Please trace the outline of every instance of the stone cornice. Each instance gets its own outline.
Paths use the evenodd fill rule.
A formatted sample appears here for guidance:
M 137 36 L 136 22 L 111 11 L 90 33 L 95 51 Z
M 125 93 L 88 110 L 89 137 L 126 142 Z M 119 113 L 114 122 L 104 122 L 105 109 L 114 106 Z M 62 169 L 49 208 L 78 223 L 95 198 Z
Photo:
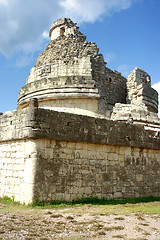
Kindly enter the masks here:
M 4 115 L 0 116 L 0 141 L 5 141 L 28 138 L 33 139 L 47 139 L 62 140 L 76 142 L 84 142 L 102 144 L 124 146 L 141 148 L 154 149 L 160 150 L 160 138 L 155 136 L 151 133 L 144 130 L 143 126 L 136 125 L 128 123 L 120 122 L 116 122 L 109 120 L 67 113 L 48 110 L 40 108 L 29 108 L 13 112 L 8 115 Z

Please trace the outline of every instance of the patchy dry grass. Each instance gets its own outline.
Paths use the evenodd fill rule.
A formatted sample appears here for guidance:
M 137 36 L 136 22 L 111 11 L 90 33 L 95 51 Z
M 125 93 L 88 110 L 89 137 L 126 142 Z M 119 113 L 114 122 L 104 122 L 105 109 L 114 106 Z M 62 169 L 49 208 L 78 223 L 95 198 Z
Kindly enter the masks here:
M 118 220 L 125 220 L 125 218 L 120 216 L 121 217 L 116 217 L 113 219 Z
M 113 235 L 112 238 L 124 239 L 126 237 L 123 235 Z
M 16 204 L 8 203 L 0 203 L 0 239 L 13 239 L 17 240 L 21 239 L 26 240 L 32 239 L 41 240 L 49 240 L 53 239 L 64 240 L 86 240 L 90 239 L 97 240 L 106 239 L 143 240 L 160 240 L 160 202 L 151 202 L 149 203 L 126 204 L 110 205 L 87 205 L 63 206 L 50 207 L 49 209 L 45 208 L 34 208 Z

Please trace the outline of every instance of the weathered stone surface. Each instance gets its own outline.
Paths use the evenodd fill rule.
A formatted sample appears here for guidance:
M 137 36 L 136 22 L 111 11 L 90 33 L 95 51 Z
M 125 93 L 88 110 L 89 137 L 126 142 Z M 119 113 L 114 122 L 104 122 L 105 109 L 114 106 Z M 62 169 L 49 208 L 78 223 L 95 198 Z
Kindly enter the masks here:
M 148 110 L 152 112 L 158 112 L 158 95 L 157 91 L 152 88 L 151 85 L 151 79 L 149 75 L 144 71 L 142 69 L 136 68 L 131 72 L 131 73 L 128 78 L 127 83 L 128 103 L 129 103 L 137 105 L 142 105 L 147 106 Z
M 154 128 L 153 124 L 160 124 L 157 113 L 158 109 L 158 94 L 151 86 L 151 80 L 149 75 L 144 71 L 138 68 L 134 69 L 128 79 L 124 78 L 119 72 L 110 70 L 106 65 L 102 54 L 100 54 L 96 44 L 92 42 L 88 42 L 85 35 L 80 32 L 78 27 L 69 18 L 63 18 L 53 23 L 50 32 L 51 40 L 47 47 L 39 56 L 35 65 L 32 69 L 25 86 L 20 89 L 18 101 L 18 110 L 28 106 L 30 99 L 37 98 L 40 107 L 54 110 L 62 112 L 67 112 L 86 115 L 93 117 L 102 117 L 114 120 L 131 121 L 142 124 L 147 122 L 147 126 L 152 124 L 152 126 L 148 128 L 156 131 L 160 127 L 156 126 Z M 117 107 L 116 103 L 121 103 L 122 107 Z M 146 113 L 141 114 L 143 107 Z
M 42 200 L 46 201 L 57 200 L 65 200 L 69 201 L 83 197 L 94 196 L 103 197 L 109 199 L 117 198 L 136 197 L 153 195 L 158 196 L 160 188 L 159 174 L 160 158 L 160 152 L 145 149 L 116 146 L 110 145 L 92 144 L 78 143 L 65 141 L 37 140 L 38 151 L 40 158 L 37 164 L 37 168 L 35 194 L 37 196 Z M 155 186 L 153 191 L 153 185 Z
M 111 115 L 111 119 L 113 120 L 120 121 L 124 121 L 131 122 L 137 124 L 142 124 L 142 125 L 146 127 L 144 128 L 150 131 L 158 131 L 160 134 L 160 121 L 157 114 L 158 110 L 158 93 L 151 86 L 151 81 L 150 77 L 147 73 L 142 70 L 138 68 L 135 68 L 131 73 L 127 80 L 127 104 L 124 104 L 116 103 L 113 109 L 113 111 Z
M 10 141 L 2 142 L 0 140 L 0 193 L 0 197 L 9 196 L 7 197 L 14 198 L 16 202 L 17 201 L 28 204 L 32 202 L 34 198 L 33 199 L 34 188 L 35 180 L 34 182 L 35 174 L 35 161 L 37 161 L 35 157 L 34 156 L 35 151 L 34 146 L 35 142 L 28 140 L 21 139 L 23 140 L 16 140 L 18 139 Z
M 112 116 L 111 114 L 111 119 L 115 121 L 119 121 L 128 122 L 134 124 L 140 124 L 144 126 L 144 129 L 151 131 L 160 133 L 160 121 L 158 117 L 157 113 L 149 111 L 148 112 L 148 108 L 144 105 L 128 104 L 123 104 L 117 103 L 113 109 Z
M 111 120 L 90 117 L 86 116 L 54 111 L 35 107 L 16 111 L 12 113 L 0 116 L 0 123 L 1 127 L 0 132 L 0 141 L 14 140 L 18 139 L 31 138 L 41 138 L 72 141 L 79 142 L 94 143 L 115 145 L 122 146 L 138 147 L 156 149 L 160 149 L 160 138 L 153 132 L 145 131 L 143 126 L 122 122 L 115 122 Z
M 69 111 L 69 106 L 67 110 L 64 110 L 68 99 L 72 99 L 75 106 L 74 112 L 78 114 L 80 109 L 82 115 L 110 117 L 111 110 L 116 102 L 126 103 L 126 79 L 119 73 L 106 68 L 106 64 L 104 61 L 103 55 L 98 53 L 99 51 L 95 43 L 86 41 L 86 36 L 82 34 L 71 20 L 63 19 L 53 24 L 51 30 L 53 35 L 55 29 L 60 32 L 61 25 L 66 29 L 65 33 L 60 35 L 56 35 L 55 39 L 50 42 L 47 47 L 39 56 L 35 65 L 32 69 L 30 74 L 27 80 L 27 84 L 19 91 L 18 105 L 18 109 L 28 106 L 29 99 L 36 97 L 39 102 L 39 106 L 43 107 L 45 101 L 45 107 L 55 110 L 55 99 L 61 101 L 61 111 Z M 91 110 L 92 114 L 87 111 L 86 107 L 83 103 L 83 99 L 87 100 L 91 109 L 90 99 L 97 102 L 95 108 Z M 76 98 L 81 99 L 81 108 L 76 102 Z
M 23 202 L 27 204 L 32 202 L 36 196 L 41 200 L 47 201 L 56 200 L 65 200 L 69 201 L 86 196 L 95 196 L 108 198 L 127 197 L 135 197 L 151 195 L 158 196 L 160 188 L 159 174 L 160 156 L 160 137 L 156 136 L 144 130 L 143 126 L 136 126 L 130 123 L 116 122 L 109 120 L 67 113 L 63 113 L 34 107 L 36 108 L 28 108 L 0 116 L 0 185 L 1 183 L 0 196 L 2 197 L 6 195 L 10 197 L 14 196 L 15 200 Z

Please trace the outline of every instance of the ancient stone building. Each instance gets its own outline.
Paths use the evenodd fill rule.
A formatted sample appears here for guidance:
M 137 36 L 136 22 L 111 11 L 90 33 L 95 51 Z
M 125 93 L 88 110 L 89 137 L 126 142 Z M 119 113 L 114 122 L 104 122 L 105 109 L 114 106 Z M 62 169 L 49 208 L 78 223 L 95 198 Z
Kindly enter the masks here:
M 76 25 L 69 19 L 64 18 L 55 22 L 52 26 L 50 31 L 51 41 L 48 45 L 45 51 L 40 54 L 35 65 L 32 69 L 30 74 L 27 80 L 27 84 L 19 91 L 18 110 L 28 106 L 29 99 L 37 97 L 39 103 L 39 107 L 47 108 L 56 110 L 81 114 L 91 116 L 108 116 L 116 102 L 125 103 L 126 99 L 126 80 L 120 73 L 111 71 L 110 69 L 106 68 L 106 64 L 102 55 L 98 53 L 99 50 L 95 43 L 87 41 L 85 36 L 81 33 Z
M 0 197 L 7 196 L 14 196 L 15 200 L 28 204 L 38 197 L 41 201 L 62 200 L 70 201 L 74 199 L 89 196 L 103 197 L 108 199 L 144 196 L 151 195 L 158 196 L 160 192 L 160 181 L 159 177 L 160 171 L 160 122 L 158 118 L 158 94 L 151 86 L 151 79 L 149 75 L 139 68 L 135 68 L 127 79 L 118 72 L 107 68 L 102 53 L 100 55 L 96 43 L 86 41 L 86 36 L 80 32 L 76 24 L 67 18 L 62 18 L 53 23 L 49 34 L 51 41 L 39 56 L 27 79 L 26 85 L 20 89 L 18 100 L 17 111 L 6 114 L 0 116 Z

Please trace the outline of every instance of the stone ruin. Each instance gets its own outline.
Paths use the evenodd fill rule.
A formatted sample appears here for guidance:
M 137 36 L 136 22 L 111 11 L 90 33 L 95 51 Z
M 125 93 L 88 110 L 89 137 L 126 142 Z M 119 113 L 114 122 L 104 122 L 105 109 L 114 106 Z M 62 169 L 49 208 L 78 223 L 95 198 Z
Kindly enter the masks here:
M 21 88 L 19 92 L 17 111 L 0 116 L 0 197 L 14 195 L 16 200 L 27 204 L 33 202 L 36 196 L 42 201 L 61 200 L 71 200 L 87 196 L 93 196 L 104 197 L 108 199 L 145 196 L 150 195 L 159 195 L 160 189 L 159 175 L 160 171 L 160 121 L 158 117 L 158 93 L 151 86 L 151 78 L 146 72 L 139 68 L 135 68 L 127 79 L 118 72 L 107 68 L 102 53 L 100 55 L 96 43 L 86 41 L 86 36 L 80 32 L 76 24 L 68 18 L 63 18 L 54 22 L 49 33 L 51 39 L 46 48 L 39 56 L 27 79 L 26 85 Z
M 114 72 L 107 68 L 102 54 L 98 54 L 99 50 L 95 43 L 87 41 L 85 35 L 80 32 L 78 26 L 69 19 L 64 18 L 55 22 L 52 26 L 50 31 L 51 41 L 48 45 L 45 51 L 40 54 L 35 65 L 32 69 L 30 74 L 27 80 L 27 84 L 20 90 L 18 101 L 18 110 L 28 106 L 29 99 L 34 98 L 38 98 L 39 107 L 47 108 L 55 110 L 81 114 L 91 116 L 101 117 L 109 116 L 114 105 L 118 102 L 125 103 L 126 99 L 126 80 L 120 73 Z
M 158 128 L 159 120 L 157 115 L 158 109 L 158 94 L 151 86 L 150 76 L 145 72 L 139 68 L 135 68 L 127 79 L 115 70 L 113 71 L 106 67 L 106 63 L 104 60 L 103 55 L 98 53 L 99 51 L 96 44 L 92 42 L 88 42 L 85 35 L 80 32 L 78 26 L 69 19 L 63 18 L 53 23 L 49 35 L 51 37 L 51 41 L 43 52 L 39 56 L 35 65 L 32 69 L 25 86 L 20 89 L 18 101 L 18 109 L 22 109 L 28 106 L 30 99 L 37 98 L 39 107 L 79 114 L 96 117 L 102 117 L 113 120 L 132 121 L 137 123 L 150 124 Z

